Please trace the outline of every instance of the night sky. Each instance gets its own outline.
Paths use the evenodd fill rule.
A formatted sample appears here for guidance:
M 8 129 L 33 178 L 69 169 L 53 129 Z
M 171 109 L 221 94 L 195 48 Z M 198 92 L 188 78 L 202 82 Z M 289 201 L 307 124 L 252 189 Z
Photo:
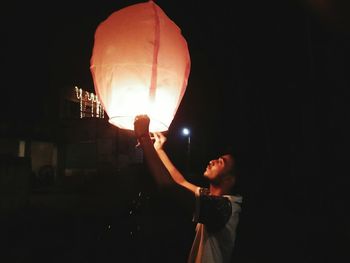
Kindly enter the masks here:
M 345 243 L 349 244 L 349 206 L 346 200 L 349 187 L 349 157 L 350 39 L 350 10 L 347 1 L 213 1 L 185 0 L 169 1 L 155 1 L 171 19 L 180 27 L 189 47 L 191 59 L 191 70 L 185 95 L 169 131 L 169 149 L 174 151 L 169 155 L 182 159 L 175 154 L 181 154 L 178 144 L 180 127 L 187 125 L 192 129 L 192 139 L 193 169 L 201 169 L 206 162 L 227 147 L 233 148 L 237 155 L 242 175 L 240 189 L 246 199 L 247 212 L 243 216 L 241 242 L 237 244 L 241 262 L 260 262 L 252 255 L 242 255 L 252 247 L 264 258 L 274 262 L 275 258 L 269 254 L 267 244 L 260 247 L 269 233 L 277 254 L 282 257 L 284 253 L 290 255 L 289 246 L 297 250 L 290 262 L 340 262 L 345 254 Z M 8 122 L 52 122 L 57 118 L 56 100 L 60 89 L 77 86 L 94 92 L 91 74 L 89 69 L 95 28 L 114 11 L 140 1 L 94 0 L 85 2 L 59 1 L 45 4 L 21 3 L 12 2 L 8 8 L 1 11 L 1 51 L 3 105 L 2 118 Z M 275 228 L 270 233 L 266 228 Z
M 251 1 L 247 3 L 231 0 L 230 4 L 199 1 L 155 1 L 180 28 L 189 45 L 192 66 L 186 93 L 174 123 L 187 123 L 195 128 L 194 132 L 200 134 L 208 132 L 214 137 L 223 131 L 216 127 L 229 119 L 236 131 L 235 119 L 248 111 L 237 106 L 239 101 L 252 112 L 261 110 L 258 104 L 269 105 L 277 102 L 276 111 L 283 112 L 280 108 L 290 97 L 290 91 L 299 99 L 306 98 L 311 89 L 321 93 L 321 85 L 338 85 L 340 90 L 349 83 L 348 75 L 345 69 L 348 56 L 349 32 L 348 4 L 338 1 L 324 1 L 323 6 L 315 0 L 311 0 L 302 5 L 299 1 Z M 105 0 L 96 2 L 82 4 L 74 1 L 60 1 L 51 5 L 12 3 L 7 12 L 2 10 L 2 51 L 3 82 L 7 87 L 5 92 L 10 92 L 9 105 L 16 104 L 17 111 L 26 111 L 26 115 L 34 118 L 51 114 L 46 112 L 42 102 L 61 88 L 77 85 L 82 88 L 93 91 L 93 84 L 89 68 L 93 45 L 94 32 L 100 22 L 104 20 L 114 11 L 140 1 L 117 1 Z M 5 107 L 6 116 L 14 114 L 14 107 Z M 258 96 L 257 101 L 253 101 L 253 96 Z
M 160 1 L 156 2 L 180 28 L 189 45 L 192 66 L 186 93 L 182 104 L 174 121 L 174 125 L 182 123 L 192 126 L 197 137 L 206 136 L 216 137 L 224 131 L 217 126 L 230 120 L 232 128 L 237 131 L 236 120 L 247 112 L 260 112 L 261 105 L 282 104 L 275 107 L 276 111 L 283 112 L 280 107 L 289 103 L 283 103 L 290 98 L 290 91 L 300 100 L 315 92 L 321 92 L 321 86 L 337 85 L 342 91 L 349 81 L 345 68 L 349 52 L 349 19 L 346 12 L 348 4 L 338 1 L 327 1 L 322 5 L 315 0 L 311 0 L 302 5 L 299 1 L 248 1 L 230 1 L 230 4 L 199 1 Z M 93 45 L 94 32 L 98 25 L 114 11 L 140 1 L 117 1 L 105 0 L 82 4 L 74 1 L 60 1 L 52 4 L 13 3 L 2 12 L 2 57 L 4 91 L 9 93 L 4 116 L 20 115 L 24 118 L 33 118 L 44 117 L 51 114 L 47 109 L 47 98 L 61 88 L 77 85 L 82 88 L 93 91 L 93 84 L 89 68 Z M 255 96 L 258 101 L 253 101 Z

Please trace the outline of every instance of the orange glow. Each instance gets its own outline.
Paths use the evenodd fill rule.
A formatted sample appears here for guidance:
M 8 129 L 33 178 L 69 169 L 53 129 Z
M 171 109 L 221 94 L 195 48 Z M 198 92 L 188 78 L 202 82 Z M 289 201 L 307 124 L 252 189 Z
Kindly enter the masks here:
M 105 109 L 111 123 L 119 128 L 133 130 L 134 117 L 139 114 L 146 114 L 151 118 L 150 131 L 167 131 L 174 117 L 185 92 L 190 69 L 190 58 L 186 40 L 184 39 L 178 26 L 152 1 L 148 2 L 132 5 L 115 12 L 99 25 L 95 33 L 95 39 L 90 69 L 93 77 L 95 90 Z

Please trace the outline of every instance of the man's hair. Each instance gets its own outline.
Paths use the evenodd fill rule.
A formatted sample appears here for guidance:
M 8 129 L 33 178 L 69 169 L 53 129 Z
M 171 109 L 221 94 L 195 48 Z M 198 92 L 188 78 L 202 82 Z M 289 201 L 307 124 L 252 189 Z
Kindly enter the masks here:
M 230 155 L 233 160 L 233 164 L 229 172 L 232 176 L 236 178 L 239 176 L 240 161 L 239 157 L 240 159 L 239 147 L 236 147 L 231 144 L 224 144 L 226 145 L 222 146 L 220 150 L 222 154 L 225 154 Z
M 232 160 L 232 165 L 228 171 L 225 173 L 227 174 L 234 177 L 237 177 L 237 171 L 236 164 L 237 166 L 236 159 L 235 155 L 231 152 L 225 151 L 227 152 L 223 152 L 223 155 L 230 155 L 230 156 Z

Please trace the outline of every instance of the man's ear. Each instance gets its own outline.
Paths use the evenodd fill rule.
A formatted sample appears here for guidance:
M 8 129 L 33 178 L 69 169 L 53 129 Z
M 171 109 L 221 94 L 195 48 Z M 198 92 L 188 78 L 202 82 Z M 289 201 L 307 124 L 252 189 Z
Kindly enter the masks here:
M 224 179 L 226 183 L 230 185 L 231 188 L 235 183 L 236 181 L 236 178 L 234 176 L 230 175 L 229 175 L 224 178 Z

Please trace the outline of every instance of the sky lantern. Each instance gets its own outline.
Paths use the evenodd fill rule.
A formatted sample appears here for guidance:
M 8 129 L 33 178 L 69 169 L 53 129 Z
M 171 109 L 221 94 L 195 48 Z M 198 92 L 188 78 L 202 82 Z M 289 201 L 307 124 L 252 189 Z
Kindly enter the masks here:
M 95 90 L 109 118 L 109 122 L 122 129 L 132 130 L 135 116 L 141 114 L 147 114 L 150 118 L 150 131 L 167 131 L 174 117 L 186 90 L 190 67 L 190 57 L 186 40 L 182 36 L 180 28 L 170 19 L 159 6 L 152 1 L 131 5 L 112 13 L 107 19 L 100 23 L 96 30 L 90 68 L 93 78 Z

